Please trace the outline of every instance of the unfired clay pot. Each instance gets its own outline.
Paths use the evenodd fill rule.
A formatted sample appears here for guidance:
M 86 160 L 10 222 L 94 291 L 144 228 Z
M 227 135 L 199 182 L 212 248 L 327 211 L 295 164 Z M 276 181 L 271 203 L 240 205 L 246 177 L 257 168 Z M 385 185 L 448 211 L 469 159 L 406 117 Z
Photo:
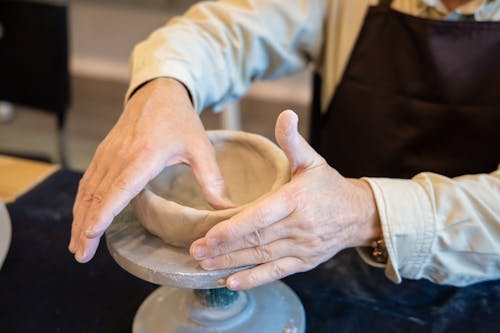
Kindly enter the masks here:
M 8 252 L 11 240 L 11 232 L 12 230 L 10 218 L 4 203 L 0 201 L 0 270 L 6 257 Z
M 259 135 L 236 131 L 224 131 L 207 131 L 208 136 L 215 148 L 217 161 L 225 181 L 229 196 L 236 206 L 230 209 L 214 210 L 207 202 L 190 168 L 183 164 L 167 167 L 154 179 L 147 186 L 132 202 L 132 206 L 140 222 L 148 231 L 164 240 L 168 244 L 181 247 L 189 247 L 193 241 L 204 236 L 209 229 L 217 223 L 230 217 L 240 211 L 259 198 L 275 191 L 290 179 L 290 170 L 289 163 L 285 155 L 279 147 L 269 140 Z

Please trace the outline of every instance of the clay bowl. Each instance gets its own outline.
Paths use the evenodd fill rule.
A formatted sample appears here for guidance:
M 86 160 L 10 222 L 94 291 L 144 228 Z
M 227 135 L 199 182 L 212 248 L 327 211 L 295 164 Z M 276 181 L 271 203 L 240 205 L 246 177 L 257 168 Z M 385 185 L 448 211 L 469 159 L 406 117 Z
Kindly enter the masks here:
M 289 180 L 290 176 L 289 162 L 281 149 L 271 141 L 262 136 L 239 131 L 217 130 L 219 131 L 207 131 L 208 136 L 215 148 L 217 161 L 226 184 L 229 196 L 236 206 L 229 209 L 215 210 L 207 203 L 197 182 L 191 170 L 188 166 L 181 164 L 165 168 L 157 177 L 150 181 L 143 191 L 132 201 L 132 206 L 141 224 L 151 233 L 159 237 L 165 242 L 171 245 L 188 248 L 194 240 L 203 237 L 210 228 L 219 222 L 225 220 L 239 212 L 256 200 L 275 191 Z

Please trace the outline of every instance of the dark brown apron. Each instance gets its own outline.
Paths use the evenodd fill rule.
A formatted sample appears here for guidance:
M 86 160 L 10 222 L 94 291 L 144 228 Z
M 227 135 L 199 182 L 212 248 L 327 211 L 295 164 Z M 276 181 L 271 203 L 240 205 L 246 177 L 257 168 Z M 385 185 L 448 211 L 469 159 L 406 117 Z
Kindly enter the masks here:
M 391 1 L 381 1 L 379 5 L 370 8 L 343 76 L 326 113 L 320 113 L 319 76 L 315 76 L 315 86 L 311 124 L 311 145 L 345 176 L 352 177 L 368 176 L 409 178 L 422 171 L 431 171 L 450 176 L 472 173 L 488 173 L 495 170 L 500 160 L 500 22 L 439 21 L 420 18 L 400 13 L 390 8 Z M 425 280 L 405 280 L 399 286 L 391 282 L 384 276 L 384 271 L 364 264 L 354 250 L 348 249 L 338 254 L 331 260 L 312 271 L 288 277 L 284 280 L 295 289 L 304 303 L 307 317 L 320 324 L 308 327 L 308 332 L 476 332 L 500 331 L 500 283 L 496 281 L 486 282 L 463 288 L 458 288 L 434 284 Z M 324 308 L 324 298 L 331 299 L 331 307 Z
M 500 22 L 440 21 L 424 19 L 404 14 L 390 9 L 390 1 L 383 1 L 379 6 L 370 8 L 343 76 L 325 115 L 313 115 L 312 144 L 342 175 L 350 177 L 373 176 L 408 178 L 422 171 L 431 171 L 450 176 L 474 173 L 489 173 L 496 169 L 500 159 Z

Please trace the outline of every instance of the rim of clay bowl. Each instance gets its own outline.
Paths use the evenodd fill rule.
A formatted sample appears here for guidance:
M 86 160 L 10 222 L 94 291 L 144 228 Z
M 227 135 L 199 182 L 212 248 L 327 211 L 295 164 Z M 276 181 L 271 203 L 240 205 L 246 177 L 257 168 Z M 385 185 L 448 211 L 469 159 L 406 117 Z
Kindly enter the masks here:
M 9 251 L 9 247 L 11 242 L 12 230 L 11 222 L 9 216 L 9 215 L 4 203 L 0 201 L 0 271 Z
M 173 206 L 183 209 L 187 213 L 192 212 L 209 214 L 213 216 L 230 217 L 260 199 L 274 192 L 280 187 L 288 182 L 290 178 L 290 167 L 288 159 L 280 147 L 267 138 L 261 135 L 242 131 L 224 130 L 208 130 L 206 132 L 209 138 L 212 143 L 229 138 L 233 141 L 242 142 L 247 142 L 251 145 L 260 148 L 256 151 L 262 152 L 262 156 L 275 156 L 275 159 L 270 159 L 275 167 L 276 171 L 276 176 L 274 181 L 268 192 L 263 193 L 255 199 L 242 205 L 226 209 L 214 210 L 199 209 L 188 206 L 182 205 L 174 201 L 166 199 L 147 187 L 143 191 L 162 200 L 167 201 Z M 258 147 L 255 143 L 261 143 Z

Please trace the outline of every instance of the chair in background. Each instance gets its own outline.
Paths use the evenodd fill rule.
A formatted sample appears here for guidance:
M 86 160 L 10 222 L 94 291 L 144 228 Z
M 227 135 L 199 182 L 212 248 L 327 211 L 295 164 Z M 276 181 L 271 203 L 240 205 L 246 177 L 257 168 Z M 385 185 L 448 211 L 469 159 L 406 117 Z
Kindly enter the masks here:
M 70 99 L 68 56 L 68 13 L 66 1 L 47 0 L 43 1 L 26 1 L 0 0 L 0 100 L 31 107 L 41 111 L 50 113 L 56 116 L 57 122 L 59 158 L 62 165 L 67 166 L 68 159 L 67 154 L 65 133 L 66 117 Z

